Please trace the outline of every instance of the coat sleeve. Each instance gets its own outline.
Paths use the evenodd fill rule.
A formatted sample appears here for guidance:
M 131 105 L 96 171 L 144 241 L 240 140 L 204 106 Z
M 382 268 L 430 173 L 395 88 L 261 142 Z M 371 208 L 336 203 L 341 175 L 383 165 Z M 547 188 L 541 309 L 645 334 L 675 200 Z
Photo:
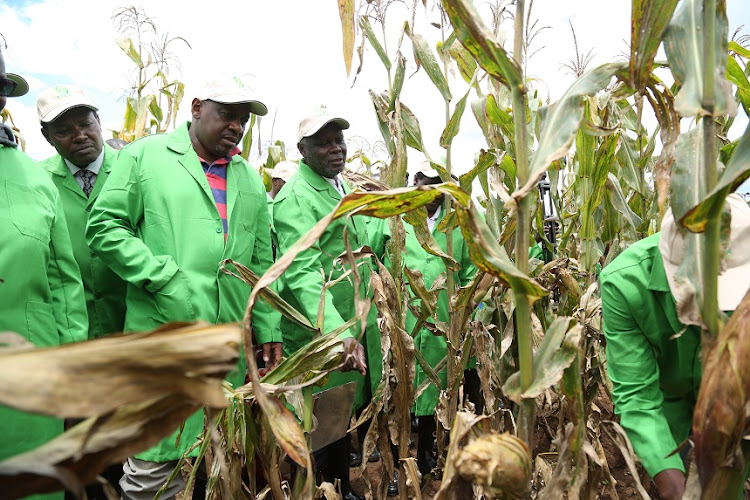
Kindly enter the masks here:
M 678 453 L 668 457 L 677 448 L 665 412 L 663 394 L 659 384 L 660 372 L 654 351 L 635 319 L 633 312 L 616 279 L 609 279 L 609 275 L 602 278 L 601 288 L 603 320 L 606 340 L 607 372 L 613 384 L 613 403 L 635 452 L 642 461 L 645 469 L 653 477 L 665 469 L 678 469 L 684 471 L 684 466 Z
M 54 195 L 55 215 L 51 229 L 50 240 L 50 258 L 48 266 L 48 279 L 50 287 L 52 300 L 52 308 L 61 344 L 86 340 L 88 336 L 88 321 L 84 291 L 78 266 L 74 258 L 72 246 L 68 230 L 61 199 L 56 189 Z
M 269 221 L 269 212 L 266 205 L 260 212 L 256 221 L 256 239 L 249 267 L 261 277 L 273 264 L 273 257 L 271 241 L 271 229 Z M 259 298 L 253 310 L 253 329 L 256 341 L 259 345 L 270 342 L 282 342 L 282 337 L 280 329 L 281 314 L 263 299 Z M 259 179 L 259 195 L 265 198 L 266 194 Z M 275 282 L 271 287 L 276 291 Z M 256 175 L 253 171 L 251 175 Z
M 86 229 L 86 239 L 90 248 L 99 254 L 103 262 L 124 280 L 138 287 L 142 287 L 153 293 L 163 288 L 178 271 L 178 267 L 172 256 L 155 256 L 152 252 L 136 235 L 136 230 L 144 214 L 142 191 L 139 176 L 140 158 L 136 158 L 128 151 L 121 151 L 115 164 L 90 213 Z
M 323 250 L 317 241 L 310 248 L 298 254 L 284 274 L 284 285 L 292 295 L 294 295 L 304 314 L 312 324 L 316 324 L 324 284 L 321 257 Z M 286 252 L 318 222 L 309 207 L 302 207 L 306 200 L 298 196 L 287 196 L 274 203 L 273 213 L 274 225 L 279 243 L 279 256 Z M 327 289 L 324 294 L 324 317 L 322 330 L 324 333 L 332 331 L 345 323 L 333 302 L 333 296 Z M 340 333 L 340 338 L 353 337 L 349 330 Z

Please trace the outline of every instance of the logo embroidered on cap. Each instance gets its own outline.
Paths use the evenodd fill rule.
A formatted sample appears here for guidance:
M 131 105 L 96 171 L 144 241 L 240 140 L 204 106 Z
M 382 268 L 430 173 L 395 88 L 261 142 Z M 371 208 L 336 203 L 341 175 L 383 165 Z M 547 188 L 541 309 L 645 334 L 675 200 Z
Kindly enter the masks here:
M 68 88 L 67 87 L 58 85 L 59 86 L 55 86 L 55 90 L 58 98 L 62 98 L 68 96 L 70 92 Z

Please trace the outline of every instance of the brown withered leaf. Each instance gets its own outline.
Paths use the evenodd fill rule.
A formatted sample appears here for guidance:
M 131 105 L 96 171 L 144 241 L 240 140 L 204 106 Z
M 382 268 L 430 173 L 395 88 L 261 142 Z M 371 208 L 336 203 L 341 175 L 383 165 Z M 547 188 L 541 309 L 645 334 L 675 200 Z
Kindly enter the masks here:
M 224 376 L 235 367 L 239 352 L 240 330 L 236 324 L 216 325 L 182 323 L 167 325 L 155 331 L 111 336 L 94 340 L 55 347 L 29 350 L 8 349 L 0 351 L 0 403 L 25 411 L 58 417 L 77 418 L 106 414 L 128 404 L 171 395 L 180 395 L 188 402 L 195 402 L 196 406 L 224 407 L 227 403 L 221 386 Z M 29 366 L 43 366 L 44 370 L 30 370 Z
M 746 463 L 742 450 L 743 439 L 747 432 L 747 420 L 746 409 L 750 396 L 750 373 L 747 369 L 747 361 L 750 357 L 750 294 L 747 294 L 726 325 L 721 329 L 716 342 L 711 345 L 709 352 L 704 354 L 704 369 L 693 418 L 693 437 L 695 445 L 695 457 L 702 486 L 704 498 L 737 498 L 744 482 Z
M 8 459 L 0 464 L 0 490 L 5 499 L 21 498 L 32 493 L 51 492 L 66 488 L 82 497 L 85 485 L 95 480 L 96 476 L 110 464 L 122 461 L 126 458 L 151 447 L 178 428 L 184 420 L 199 408 L 200 404 L 180 394 L 167 394 L 120 406 L 110 413 L 87 419 L 63 434 L 34 450 Z M 116 393 L 109 384 L 104 384 L 99 380 L 100 385 L 106 385 L 112 393 Z M 86 399 L 81 392 L 78 399 Z

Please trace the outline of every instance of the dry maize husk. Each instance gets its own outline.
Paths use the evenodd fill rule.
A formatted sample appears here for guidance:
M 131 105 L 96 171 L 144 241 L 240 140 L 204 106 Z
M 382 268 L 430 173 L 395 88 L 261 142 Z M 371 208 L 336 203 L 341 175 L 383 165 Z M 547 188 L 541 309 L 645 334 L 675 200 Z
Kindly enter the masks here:
M 504 496 L 514 498 L 520 498 L 528 492 L 531 484 L 532 462 L 528 447 L 523 441 L 508 433 L 501 434 L 493 433 L 478 438 L 469 443 L 460 453 L 455 462 L 458 473 L 466 481 L 483 487 L 485 493 L 494 497 Z

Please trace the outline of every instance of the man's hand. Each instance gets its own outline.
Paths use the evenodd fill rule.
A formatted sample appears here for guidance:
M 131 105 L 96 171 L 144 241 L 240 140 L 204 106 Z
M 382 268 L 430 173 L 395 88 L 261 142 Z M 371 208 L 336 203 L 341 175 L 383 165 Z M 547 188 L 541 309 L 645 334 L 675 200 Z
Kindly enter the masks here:
M 265 367 L 268 372 L 275 367 L 283 356 L 282 342 L 268 342 L 263 344 L 262 345 L 262 358 L 265 363 Z
M 342 373 L 356 369 L 363 375 L 366 375 L 367 365 L 365 358 L 365 352 L 363 346 L 355 339 L 351 337 L 343 339 L 344 353 L 344 364 L 341 369 Z
M 678 469 L 666 469 L 659 473 L 653 478 L 662 499 L 665 500 L 682 499 L 685 491 L 686 479 L 684 473 Z

